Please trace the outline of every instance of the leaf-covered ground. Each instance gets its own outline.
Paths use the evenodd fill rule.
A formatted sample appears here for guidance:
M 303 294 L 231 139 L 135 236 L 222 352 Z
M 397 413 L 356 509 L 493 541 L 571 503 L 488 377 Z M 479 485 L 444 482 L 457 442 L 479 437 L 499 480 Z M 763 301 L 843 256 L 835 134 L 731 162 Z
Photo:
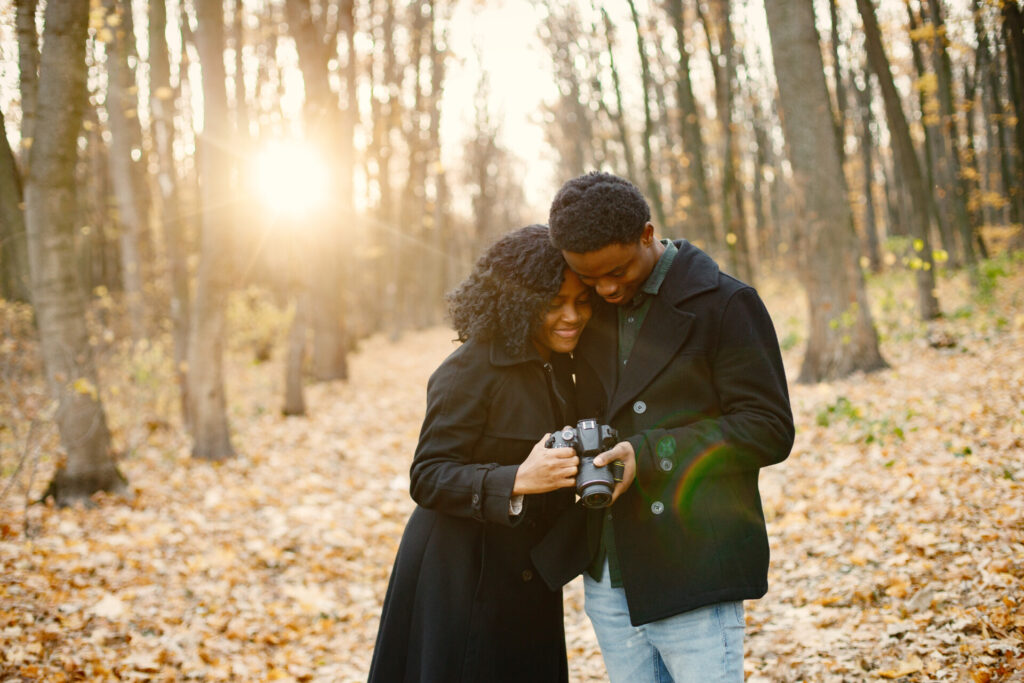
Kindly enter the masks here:
M 437 329 L 406 335 L 400 342 L 371 338 L 351 358 L 351 381 L 311 386 L 308 418 L 279 417 L 282 371 L 275 361 L 252 365 L 245 340 L 235 343 L 228 373 L 232 425 L 239 458 L 220 465 L 192 461 L 176 418 L 163 347 L 149 347 L 126 357 L 111 338 L 98 337 L 105 403 L 133 495 L 129 500 L 100 498 L 92 510 L 23 505 L 26 498 L 38 497 L 52 472 L 55 437 L 44 421 L 48 407 L 41 387 L 32 382 L 32 345 L 7 311 L 0 370 L 5 407 L 0 408 L 0 488 L 0 680 L 363 680 L 371 658 L 379 609 L 400 534 L 410 510 L 408 468 L 422 416 L 426 378 L 452 347 L 450 331 Z M 1024 271 L 1006 266 L 1007 276 L 985 275 L 997 288 L 987 299 L 969 295 L 963 278 L 944 279 L 939 296 L 949 317 L 929 327 L 915 322 L 905 279 L 873 283 L 873 304 L 890 369 L 835 382 L 791 386 L 799 436 L 789 460 L 762 473 L 762 490 L 772 543 L 771 591 L 763 600 L 747 603 L 747 672 L 749 681 L 1024 681 L 1024 285 Z M 579 579 L 564 592 L 572 681 L 605 681 L 599 652 L 583 610 Z M 779 329 L 791 378 L 799 371 L 803 310 L 791 283 L 769 283 L 761 288 Z M 255 329 L 235 311 L 239 327 Z

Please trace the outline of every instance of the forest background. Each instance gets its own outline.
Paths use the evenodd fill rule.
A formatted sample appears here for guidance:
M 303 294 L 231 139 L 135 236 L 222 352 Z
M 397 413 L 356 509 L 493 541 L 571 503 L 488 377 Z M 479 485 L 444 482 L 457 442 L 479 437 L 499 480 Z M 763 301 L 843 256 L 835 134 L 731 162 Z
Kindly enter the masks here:
M 357 679 L 364 674 L 387 573 L 410 504 L 406 480 L 428 373 L 452 349 L 442 301 L 487 244 L 509 229 L 546 219 L 546 200 L 564 179 L 597 168 L 628 176 L 648 195 L 660 236 L 690 239 L 763 294 L 776 323 L 790 375 L 800 436 L 791 460 L 761 477 L 773 539 L 773 599 L 748 607 L 748 675 L 766 680 L 1019 680 L 1024 630 L 1024 408 L 1024 264 L 1024 9 L 1018 0 L 628 1 L 555 3 L 430 0 L 2 0 L 0 7 L 0 403 L 0 670 L 7 678 L 198 677 Z M 566 608 L 574 679 L 601 680 L 600 659 L 572 584 Z

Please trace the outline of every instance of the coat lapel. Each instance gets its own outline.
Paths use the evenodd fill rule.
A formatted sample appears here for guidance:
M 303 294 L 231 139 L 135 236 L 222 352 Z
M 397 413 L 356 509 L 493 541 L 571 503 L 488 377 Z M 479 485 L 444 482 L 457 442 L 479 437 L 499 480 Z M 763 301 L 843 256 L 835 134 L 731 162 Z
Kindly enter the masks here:
M 610 402 L 607 414 L 610 420 L 627 403 L 656 377 L 676 354 L 685 342 L 696 316 L 688 312 L 677 310 L 662 297 L 657 297 L 653 302 L 641 329 L 639 337 L 627 364 L 620 369 L 619 381 Z
M 714 289 L 718 286 L 719 269 L 716 263 L 703 252 L 685 241 L 676 241 L 679 250 L 645 319 L 628 362 L 619 373 L 619 380 L 609 402 L 607 416 L 609 420 L 652 381 L 678 352 L 686 341 L 696 316 L 680 307 L 684 301 L 698 294 Z

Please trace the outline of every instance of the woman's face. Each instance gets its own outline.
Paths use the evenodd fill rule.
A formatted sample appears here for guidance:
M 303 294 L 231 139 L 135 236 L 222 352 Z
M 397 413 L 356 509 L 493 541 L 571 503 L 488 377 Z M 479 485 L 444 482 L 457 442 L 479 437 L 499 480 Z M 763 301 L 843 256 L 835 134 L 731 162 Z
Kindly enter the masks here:
M 590 289 L 584 285 L 577 275 L 566 267 L 561 288 L 542 315 L 541 323 L 533 336 L 533 342 L 543 358 L 548 359 L 551 352 L 568 353 L 574 349 L 584 327 L 591 317 Z

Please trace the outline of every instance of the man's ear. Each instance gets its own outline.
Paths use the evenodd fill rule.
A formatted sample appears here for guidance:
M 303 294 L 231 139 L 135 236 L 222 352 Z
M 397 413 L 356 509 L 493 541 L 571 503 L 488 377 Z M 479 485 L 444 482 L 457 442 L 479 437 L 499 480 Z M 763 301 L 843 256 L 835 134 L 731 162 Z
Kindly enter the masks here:
M 653 243 L 654 237 L 654 225 L 649 221 L 645 223 L 645 225 L 640 240 L 643 247 L 648 247 Z

